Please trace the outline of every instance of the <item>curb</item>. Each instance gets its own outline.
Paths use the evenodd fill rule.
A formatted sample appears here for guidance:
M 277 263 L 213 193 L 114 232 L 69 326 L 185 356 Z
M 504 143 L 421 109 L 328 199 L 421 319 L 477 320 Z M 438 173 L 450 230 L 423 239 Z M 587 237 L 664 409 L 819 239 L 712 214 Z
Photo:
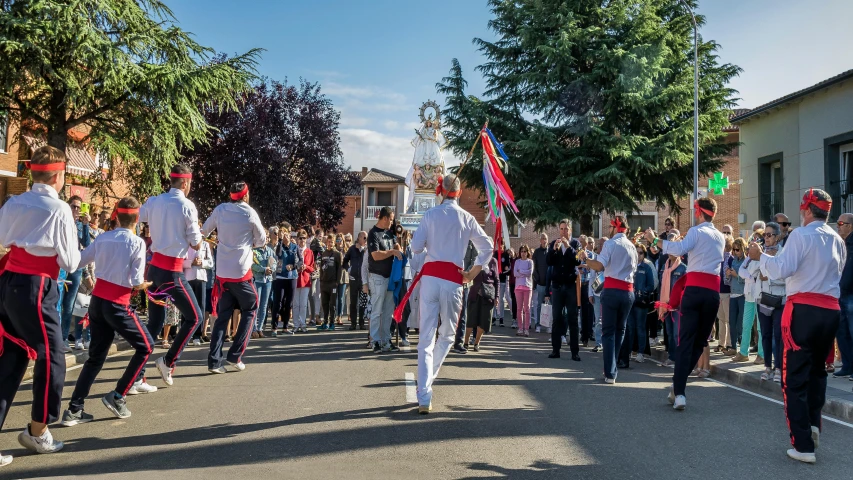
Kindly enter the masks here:
M 753 392 L 758 393 L 783 402 L 783 397 L 780 384 L 770 381 L 763 381 L 758 377 L 749 373 L 719 367 L 712 362 L 710 378 Z M 843 420 L 853 421 L 853 402 L 832 396 L 827 395 L 822 411 L 825 414 L 833 416 Z M 654 359 L 662 362 L 667 359 L 666 351 L 654 349 L 652 355 Z

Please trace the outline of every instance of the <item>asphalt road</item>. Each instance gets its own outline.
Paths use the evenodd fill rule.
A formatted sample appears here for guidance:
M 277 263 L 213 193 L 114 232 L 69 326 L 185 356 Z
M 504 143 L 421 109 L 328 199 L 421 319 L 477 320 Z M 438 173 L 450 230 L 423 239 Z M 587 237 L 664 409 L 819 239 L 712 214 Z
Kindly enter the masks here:
M 621 372 L 615 387 L 601 383 L 601 355 L 582 351 L 582 362 L 546 358 L 550 348 L 544 333 L 527 339 L 516 337 L 506 327 L 485 338 L 482 352 L 449 356 L 436 385 L 432 415 L 417 416 L 415 403 L 407 403 L 405 376 L 416 371 L 416 351 L 377 355 L 365 348 L 364 332 L 319 332 L 251 342 L 245 358 L 247 370 L 214 376 L 207 373 L 204 347 L 188 347 L 175 373 L 175 386 L 164 388 L 159 378 L 149 380 L 162 389 L 154 394 L 128 397 L 132 418 L 117 421 L 100 403 L 100 396 L 112 389 L 127 360 L 127 352 L 111 357 L 94 387 L 86 409 L 96 417 L 94 422 L 69 428 L 53 427 L 53 434 L 66 443 L 65 451 L 51 455 L 31 455 L 19 446 L 15 437 L 28 421 L 31 392 L 26 384 L 19 393 L 0 439 L 0 450 L 16 457 L 12 465 L 0 468 L 0 478 L 81 476 L 87 478 L 197 478 L 291 478 L 295 479 L 416 478 L 451 479 L 478 478 L 544 479 L 568 478 L 601 479 L 707 479 L 716 477 L 762 479 L 814 478 L 823 480 L 849 478 L 853 465 L 853 428 L 826 421 L 816 466 L 792 462 L 784 454 L 789 445 L 782 408 L 775 403 L 705 380 L 692 380 L 688 387 L 687 411 L 674 412 L 665 399 L 671 371 L 648 361 Z M 71 370 L 66 377 L 65 405 L 79 370 Z

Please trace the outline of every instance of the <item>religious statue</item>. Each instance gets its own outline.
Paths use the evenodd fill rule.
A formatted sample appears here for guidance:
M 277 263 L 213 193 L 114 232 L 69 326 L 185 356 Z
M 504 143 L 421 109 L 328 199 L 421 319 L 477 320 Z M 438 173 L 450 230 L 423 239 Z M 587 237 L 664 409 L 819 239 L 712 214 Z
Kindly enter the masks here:
M 444 175 L 445 171 L 442 150 L 447 142 L 440 130 L 440 112 L 439 105 L 431 100 L 422 105 L 419 116 L 422 124 L 421 128 L 416 131 L 416 136 L 411 143 L 415 150 L 412 165 L 407 176 L 406 183 L 409 189 L 409 212 L 415 207 L 415 192 L 423 193 L 434 192 L 438 184 L 438 178 Z M 427 109 L 433 109 L 434 114 L 425 115 Z

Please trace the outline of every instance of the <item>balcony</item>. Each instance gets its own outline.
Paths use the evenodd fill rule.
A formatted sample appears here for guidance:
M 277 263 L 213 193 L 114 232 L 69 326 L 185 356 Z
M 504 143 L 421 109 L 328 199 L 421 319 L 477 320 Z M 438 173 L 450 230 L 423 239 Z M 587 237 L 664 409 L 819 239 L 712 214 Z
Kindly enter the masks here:
M 785 211 L 781 192 L 773 192 L 775 193 L 763 194 L 760 197 L 760 219 L 767 221 L 772 220 L 774 214 Z
M 378 219 L 379 217 L 380 210 L 386 206 L 367 206 L 365 212 L 364 219 Z M 395 211 L 395 206 L 391 205 L 386 207 L 390 208 L 393 211 Z

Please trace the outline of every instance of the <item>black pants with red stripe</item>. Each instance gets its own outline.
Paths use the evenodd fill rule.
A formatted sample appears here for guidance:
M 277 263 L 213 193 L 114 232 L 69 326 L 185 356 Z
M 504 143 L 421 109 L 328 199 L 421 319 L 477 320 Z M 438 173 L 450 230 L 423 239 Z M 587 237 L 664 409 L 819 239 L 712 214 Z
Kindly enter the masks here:
M 88 358 L 84 364 L 71 397 L 70 409 L 75 412 L 83 409 L 85 399 L 89 394 L 92 385 L 105 362 L 116 333 L 126 340 L 135 351 L 125 371 L 117 383 L 115 392 L 124 396 L 136 380 L 152 352 L 154 343 L 153 338 L 134 312 L 126 305 L 118 304 L 92 295 L 89 310 L 91 340 Z
M 149 265 L 146 278 L 154 284 L 149 291 L 160 289 L 164 290 L 168 289 L 167 293 L 172 297 L 174 305 L 181 312 L 181 323 L 173 343 L 164 357 L 167 366 L 173 367 L 179 358 L 182 351 L 201 322 L 203 315 L 192 289 L 183 272 L 174 272 L 162 269 L 153 265 Z M 158 335 L 163 328 L 165 321 L 165 307 L 151 303 L 149 307 L 149 316 L 148 329 L 152 336 Z
M 258 296 L 252 279 L 240 282 L 234 282 L 220 283 L 221 289 L 221 294 L 217 304 L 217 317 L 212 329 L 208 364 L 209 368 L 218 368 L 224 365 L 225 361 L 236 363 L 240 361 L 249 341 L 250 333 L 255 322 L 258 306 Z M 223 356 L 222 350 L 228 323 L 235 309 L 241 310 L 241 316 L 237 331 L 227 355 Z M 216 282 L 221 282 L 217 278 Z
M 64 347 L 57 304 L 59 299 L 57 282 L 50 278 L 5 271 L 0 277 L 0 322 L 7 333 L 23 341 L 37 353 L 33 374 L 33 390 L 32 421 L 48 424 L 57 420 L 60 412 L 62 390 L 64 385 L 66 370 Z M 27 368 L 29 361 L 26 351 L 4 337 L 2 355 L 0 359 L 0 428 L 4 422 Z
M 791 334 L 798 350 L 783 347 L 781 384 L 785 403 L 785 411 L 790 431 L 792 445 L 798 451 L 804 453 L 814 453 L 814 445 L 811 435 L 811 426 L 821 427 L 821 411 L 824 404 L 827 385 L 827 373 L 825 369 L 825 362 L 834 343 L 840 320 L 840 312 L 809 305 L 794 304 L 791 322 Z
M 678 344 L 676 348 L 673 384 L 675 395 L 685 395 L 687 380 L 691 372 L 697 364 L 708 342 L 707 341 L 713 327 L 720 302 L 720 297 L 719 293 L 709 289 L 693 286 L 685 287 L 680 309 L 680 319 L 678 329 Z

